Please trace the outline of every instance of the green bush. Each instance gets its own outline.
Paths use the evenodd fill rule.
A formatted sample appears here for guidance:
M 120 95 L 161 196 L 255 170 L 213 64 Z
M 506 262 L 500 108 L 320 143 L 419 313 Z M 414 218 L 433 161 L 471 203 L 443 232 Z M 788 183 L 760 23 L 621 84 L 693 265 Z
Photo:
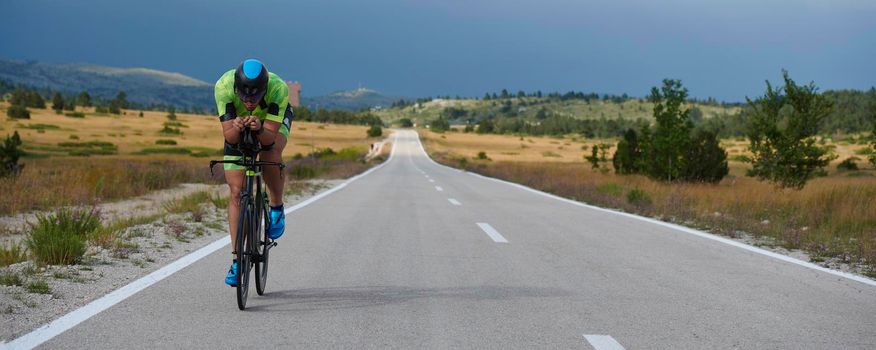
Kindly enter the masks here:
M 861 159 L 853 156 L 846 159 L 841 162 L 837 165 L 837 170 L 841 170 L 850 171 L 859 170 L 859 169 L 856 162 L 857 161 Z
M 51 289 L 49 285 L 43 280 L 37 280 L 31 282 L 27 284 L 26 289 L 29 293 L 44 294 L 51 294 Z
M 172 154 L 187 155 L 192 153 L 192 150 L 187 148 L 163 147 L 148 147 L 134 153 L 139 155 L 154 154 Z
M 485 160 L 489 159 L 487 155 L 484 151 L 479 151 L 477 155 L 477 159 L 481 160 Z
M 26 245 L 32 256 L 38 263 L 54 265 L 63 264 L 68 265 L 76 263 L 83 255 L 86 250 L 85 242 L 89 235 L 101 228 L 98 212 L 94 210 L 76 209 L 60 209 L 52 214 L 46 215 L 37 214 L 37 223 L 31 225 L 31 231 L 25 240 Z
M 435 132 L 444 132 L 450 129 L 450 126 L 449 121 L 442 117 L 440 117 L 430 123 L 430 130 L 434 131 Z
M 652 202 L 650 195 L 646 192 L 640 189 L 633 189 L 627 193 L 627 202 L 631 204 L 639 206 L 644 205 L 650 205 Z
M 20 119 L 30 119 L 30 114 L 26 107 L 19 105 L 11 105 L 7 110 L 7 114 L 9 118 Z
M 13 264 L 26 260 L 26 255 L 20 244 L 11 242 L 7 244 L 0 245 L 0 267 L 4 267 Z
M 24 284 L 24 280 L 17 274 L 12 272 L 3 272 L 0 276 L 0 285 L 11 286 L 21 286 Z
M 17 163 L 20 157 L 24 155 L 24 151 L 19 147 L 23 144 L 17 131 L 15 131 L 12 136 L 7 136 L 3 143 L 0 146 L 0 177 L 4 177 L 17 176 L 21 171 L 23 165 Z
M 177 143 L 175 140 L 165 139 L 160 139 L 156 140 L 155 144 L 160 145 L 177 145 Z
M 367 131 L 367 136 L 370 137 L 379 137 L 383 135 L 382 129 L 380 125 L 372 125 Z
M 308 179 L 316 177 L 318 172 L 315 166 L 302 164 L 301 165 L 293 166 L 291 170 L 290 169 L 290 174 L 293 178 L 298 179 Z
M 399 120 L 399 125 L 404 128 L 408 128 L 413 127 L 413 123 L 411 119 L 407 118 L 403 118 Z
M 720 143 L 715 134 L 708 131 L 701 131 L 694 134 L 690 142 L 690 147 L 683 151 L 684 163 L 681 169 L 680 178 L 687 181 L 716 183 L 721 181 L 729 172 L 726 151 L 720 147 Z
M 65 116 L 73 118 L 85 118 L 85 114 L 81 112 L 71 112 L 69 113 L 65 113 Z

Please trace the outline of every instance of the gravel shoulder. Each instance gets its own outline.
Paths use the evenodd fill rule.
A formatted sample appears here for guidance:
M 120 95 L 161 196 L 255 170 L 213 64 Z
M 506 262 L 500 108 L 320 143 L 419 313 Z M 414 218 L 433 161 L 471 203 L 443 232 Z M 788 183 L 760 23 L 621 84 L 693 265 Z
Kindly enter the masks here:
M 201 213 L 164 214 L 162 204 L 197 192 L 208 191 L 215 195 L 227 195 L 227 185 L 186 184 L 174 189 L 160 191 L 134 199 L 100 205 L 102 219 L 107 222 L 128 218 L 157 216 L 158 220 L 125 228 L 120 235 L 121 243 L 110 249 L 91 246 L 80 264 L 69 266 L 39 266 L 27 261 L 0 268 L 0 342 L 9 341 L 80 307 L 228 234 L 225 208 L 218 208 L 210 202 L 201 204 Z M 344 181 L 340 180 L 314 180 L 295 183 L 284 198 L 287 207 L 303 201 Z M 35 218 L 35 213 L 0 218 L 0 224 L 8 228 L 22 227 Z M 0 237 L 0 243 L 21 241 L 25 236 L 14 229 Z

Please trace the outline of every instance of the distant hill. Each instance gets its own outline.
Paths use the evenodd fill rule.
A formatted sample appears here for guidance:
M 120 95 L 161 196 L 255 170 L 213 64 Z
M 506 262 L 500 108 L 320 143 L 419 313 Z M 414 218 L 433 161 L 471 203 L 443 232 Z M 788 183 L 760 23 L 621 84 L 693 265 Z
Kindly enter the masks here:
M 214 105 L 213 98 L 212 84 L 177 73 L 144 68 L 119 68 L 85 64 L 54 64 L 4 59 L 0 58 L 0 79 L 16 85 L 25 85 L 40 89 L 47 89 L 72 94 L 87 91 L 94 97 L 111 99 L 120 91 L 125 91 L 129 101 L 142 105 L 172 105 L 177 107 L 199 109 L 210 108 Z
M 365 88 L 358 88 L 353 90 L 336 92 L 328 95 L 315 97 L 303 97 L 302 104 L 310 109 L 335 109 L 352 110 L 352 111 L 370 108 L 380 107 L 385 108 L 390 106 L 402 97 L 385 96 L 376 91 Z

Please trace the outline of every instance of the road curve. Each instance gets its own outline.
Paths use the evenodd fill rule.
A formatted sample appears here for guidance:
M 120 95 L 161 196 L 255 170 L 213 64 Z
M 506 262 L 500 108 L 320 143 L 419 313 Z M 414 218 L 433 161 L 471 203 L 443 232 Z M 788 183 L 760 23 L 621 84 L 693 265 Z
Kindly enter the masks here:
M 790 263 L 660 225 L 574 205 L 505 184 L 436 165 L 424 154 L 414 131 L 396 131 L 394 156 L 385 166 L 326 197 L 287 216 L 287 232 L 272 253 L 267 295 L 260 297 L 251 294 L 246 312 L 237 310 L 234 291 L 222 283 L 230 258 L 225 247 L 40 345 L 45 348 L 292 348 L 417 349 L 421 348 L 724 349 L 876 349 L 876 287 Z

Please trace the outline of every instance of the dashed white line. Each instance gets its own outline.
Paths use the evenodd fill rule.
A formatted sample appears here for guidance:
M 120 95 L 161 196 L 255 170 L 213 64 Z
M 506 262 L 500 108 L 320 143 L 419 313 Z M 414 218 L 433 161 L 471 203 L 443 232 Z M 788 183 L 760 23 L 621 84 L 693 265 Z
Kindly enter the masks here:
M 440 192 L 443 191 L 443 188 L 439 186 L 435 186 L 435 189 Z
M 461 205 L 461 203 L 455 199 L 451 198 L 448 199 L 448 200 L 451 204 L 459 206 Z
M 493 240 L 498 243 L 508 243 L 508 241 L 497 231 L 490 225 L 486 223 L 477 223 L 478 226 Z
M 586 335 L 585 333 L 584 337 L 590 344 L 594 349 L 599 350 L 625 350 L 625 348 L 612 337 L 609 335 Z

